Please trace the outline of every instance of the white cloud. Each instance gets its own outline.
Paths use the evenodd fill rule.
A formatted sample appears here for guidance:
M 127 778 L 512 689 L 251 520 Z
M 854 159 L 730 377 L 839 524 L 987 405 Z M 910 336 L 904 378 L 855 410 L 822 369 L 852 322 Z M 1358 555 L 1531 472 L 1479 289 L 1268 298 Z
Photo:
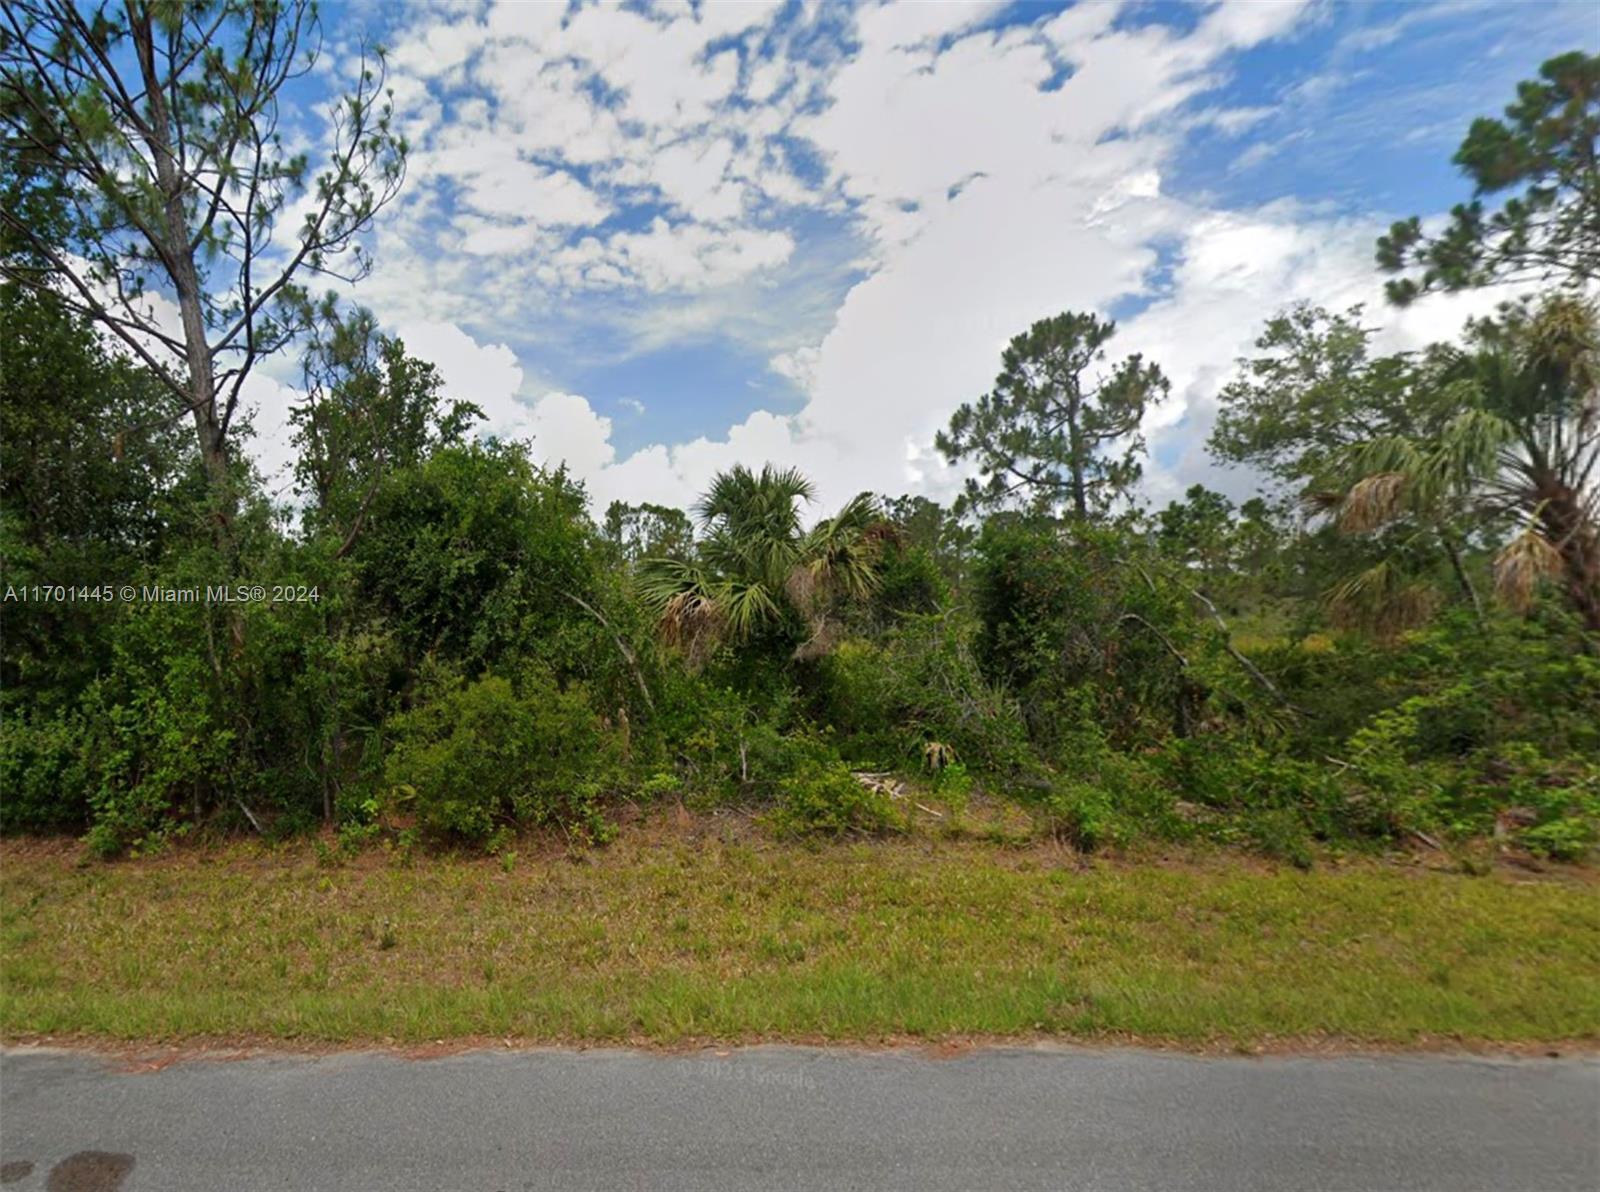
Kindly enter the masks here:
M 759 270 L 782 264 L 794 249 L 794 240 L 785 232 L 735 228 L 723 229 L 695 223 L 672 224 L 658 216 L 645 231 L 617 233 L 604 241 L 591 237 L 553 254 L 549 267 L 568 286 L 613 287 L 636 284 L 654 291 L 696 291 L 732 284 Z
M 614 458 L 615 452 L 610 443 L 611 420 L 595 412 L 585 398 L 568 393 L 553 392 L 544 395 L 533 404 L 527 424 L 533 437 L 534 455 L 551 463 L 564 463 L 579 477 L 598 477 Z
M 1117 19 L 1138 5 L 1078 4 L 1057 15 L 975 33 L 1002 3 L 869 5 L 855 14 L 851 37 L 826 53 L 813 35 L 841 10 L 807 4 L 799 31 L 773 27 L 777 6 L 678 4 L 645 10 L 502 3 L 403 35 L 395 56 L 417 183 L 383 234 L 373 304 L 405 328 L 410 349 L 440 361 L 452 388 L 484 405 L 497 433 L 535 436 L 535 453 L 586 478 L 599 508 L 615 496 L 687 504 L 718 467 L 775 460 L 811 471 L 829 505 L 863 488 L 950 493 L 957 476 L 930 455 L 931 438 L 956 406 L 989 386 L 1007 338 L 1064 308 L 1103 310 L 1153 285 L 1160 248 L 1174 257 L 1158 301 L 1122 327 L 1117 351 L 1144 351 L 1173 377 L 1174 399 L 1149 422 L 1153 439 L 1180 462 L 1151 472 L 1156 496 L 1210 472 L 1202 448 L 1214 393 L 1265 317 L 1302 296 L 1333 306 L 1380 299 L 1370 251 L 1379 223 L 1286 204 L 1236 211 L 1170 193 L 1164 181 L 1184 135 L 1201 126 L 1234 135 L 1269 118 L 1270 109 L 1194 106 L 1226 76 L 1236 51 L 1297 33 L 1313 12 L 1305 2 L 1204 4 L 1192 30 Z M 756 350 L 807 396 L 797 415 L 757 410 L 719 434 L 618 455 L 611 421 L 570 388 L 526 379 L 539 345 L 530 339 L 522 361 L 502 339 L 579 293 L 615 296 L 608 312 L 638 350 L 719 333 Z M 1421 305 L 1391 319 L 1397 346 L 1450 333 L 1481 298 Z M 848 219 L 858 244 L 822 269 L 792 213 Z M 865 274 L 838 302 L 838 279 L 851 267 Z M 820 174 L 792 165 L 797 143 L 821 166 Z M 750 52 L 770 32 L 776 57 Z M 812 293 L 826 293 L 837 308 L 818 313 Z M 1240 164 L 1273 150 L 1243 149 Z

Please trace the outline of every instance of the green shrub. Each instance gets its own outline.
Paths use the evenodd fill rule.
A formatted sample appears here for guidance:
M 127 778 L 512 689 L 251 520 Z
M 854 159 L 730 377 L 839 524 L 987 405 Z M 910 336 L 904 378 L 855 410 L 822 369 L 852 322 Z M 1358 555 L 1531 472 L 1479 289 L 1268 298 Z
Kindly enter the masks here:
M 394 744 L 387 761 L 387 776 L 397 803 L 414 810 L 419 826 L 430 833 L 485 845 L 505 826 L 555 825 L 597 842 L 610 838 L 611 830 L 601 812 L 602 797 L 617 771 L 614 744 L 579 685 L 561 689 L 547 671 L 531 667 L 515 684 L 493 674 L 467 684 L 455 683 L 393 721 Z
M 1314 863 L 1310 840 L 1303 819 L 1293 809 L 1285 807 L 1256 812 L 1245 816 L 1243 822 L 1246 836 L 1258 851 L 1269 857 L 1287 862 L 1301 869 L 1310 869 Z
M 0 833 L 81 830 L 88 818 L 90 771 L 83 753 L 84 725 L 73 713 L 31 717 L 9 712 L 0 723 Z
M 1059 715 L 1063 696 L 1092 695 L 1091 717 L 1119 746 L 1137 746 L 1175 730 L 1187 732 L 1197 698 L 1184 661 L 1194 665 L 1211 638 L 1203 634 L 1189 594 L 1141 558 L 1141 541 L 1116 529 L 1095 529 L 996 516 L 986 524 L 979 541 L 974 605 L 980 625 L 975 651 L 986 678 L 1015 692 L 1025 708 L 1031 739 L 1049 752 L 1061 729 L 1073 727 Z
M 862 784 L 841 761 L 823 762 L 812 761 L 803 765 L 785 781 L 779 805 L 771 818 L 774 826 L 781 835 L 819 834 L 836 836 L 848 833 L 879 834 L 903 827 L 903 818 L 887 794 Z
M 958 820 L 966 812 L 974 784 L 970 773 L 964 763 L 953 760 L 933 772 L 933 789 Z
M 948 745 L 972 770 L 999 776 L 1025 768 L 1030 751 L 1021 712 L 1016 702 L 982 676 L 959 618 L 949 614 L 902 617 L 880 644 L 861 641 L 844 642 L 820 664 L 821 714 L 825 722 L 837 730 L 841 752 L 857 763 L 896 769 L 920 765 L 922 752 L 929 741 Z
M 1340 785 L 1335 769 L 1326 763 L 1300 761 L 1254 741 L 1221 736 L 1171 741 L 1157 757 L 1157 767 L 1178 797 L 1223 811 L 1241 815 L 1288 810 L 1300 818 L 1303 827 L 1324 838 L 1344 834 L 1351 825 L 1352 810 L 1346 789 Z
M 834 746 L 794 713 L 793 697 L 786 690 L 769 692 L 767 698 L 756 703 L 738 689 L 708 680 L 676 688 L 680 707 L 674 712 L 681 734 L 670 744 L 683 789 L 703 800 L 771 801 L 779 797 L 784 783 L 803 768 L 840 760 Z
M 1095 784 L 1063 779 L 1056 784 L 1035 803 L 1033 810 L 1037 827 L 1043 834 L 1069 843 L 1085 852 L 1094 851 L 1107 845 L 1125 843 L 1131 834 L 1128 823 L 1116 810 L 1110 793 Z
M 225 671 L 213 648 L 222 612 L 199 605 L 144 604 L 130 607 L 115 623 L 112 633 L 114 661 L 106 676 L 90 688 L 80 705 L 86 731 L 84 755 L 92 760 L 90 845 L 100 855 L 145 850 L 214 812 L 237 819 L 237 804 L 253 774 L 255 758 L 239 744 L 248 663 L 234 657 Z
M 871 598 L 869 619 L 881 628 L 893 624 L 897 618 L 908 615 L 924 615 L 936 613 L 949 600 L 949 586 L 930 552 L 924 548 L 891 541 L 886 547 L 880 560 L 878 585 Z
M 1600 764 L 1563 765 L 1546 758 L 1532 745 L 1508 752 L 1502 763 L 1511 771 L 1504 788 L 1504 802 L 1534 816 L 1534 823 L 1515 834 L 1515 842 L 1538 855 L 1571 862 L 1583 861 L 1600 843 Z

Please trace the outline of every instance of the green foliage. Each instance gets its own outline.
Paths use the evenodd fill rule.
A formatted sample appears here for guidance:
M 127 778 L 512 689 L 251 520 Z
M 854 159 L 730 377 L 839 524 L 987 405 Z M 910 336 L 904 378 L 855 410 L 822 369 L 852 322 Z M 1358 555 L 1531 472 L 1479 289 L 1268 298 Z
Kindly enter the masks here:
M 516 683 L 492 674 L 471 682 L 451 681 L 390 723 L 393 741 L 386 772 L 397 811 L 414 813 L 418 825 L 430 833 L 487 847 L 506 826 L 558 826 L 591 842 L 605 842 L 613 833 L 600 806 L 616 771 L 616 745 L 579 685 L 562 689 L 544 668 L 531 668 L 518 675 Z
M 1023 703 L 1032 737 L 1048 751 L 1066 729 L 1089 716 L 1124 744 L 1194 728 L 1206 694 L 1205 685 L 1190 670 L 1203 639 L 1190 596 L 1142 561 L 1139 543 L 1116 531 L 994 518 L 986 525 L 979 543 L 975 604 L 980 627 L 976 654 L 988 679 L 1014 691 Z M 1079 705 L 1080 694 L 1088 694 L 1089 707 Z
M 1182 501 L 1174 501 L 1158 513 L 1156 520 L 1157 541 L 1162 552 L 1192 572 L 1210 588 L 1227 572 L 1230 561 L 1234 507 L 1227 497 L 1196 484 L 1187 490 Z
M 1092 851 L 1110 842 L 1118 836 L 1113 808 L 1107 793 L 1093 784 L 1070 781 L 1053 788 L 1039 800 L 1035 813 L 1041 829 L 1045 834 L 1069 843 L 1084 851 Z
M 1401 355 L 1374 357 L 1369 348 L 1376 329 L 1364 323 L 1360 305 L 1341 313 L 1302 303 L 1269 319 L 1255 343 L 1256 355 L 1239 363 L 1237 374 L 1221 389 L 1217 419 L 1207 449 L 1221 462 L 1260 469 L 1296 494 L 1325 483 L 1343 453 L 1370 437 L 1411 435 L 1438 424 L 1454 410 L 1450 401 L 1431 381 L 1422 363 Z
M 952 591 L 965 586 L 972 547 L 976 539 L 976 529 L 955 512 L 926 497 L 918 496 L 884 497 L 881 503 L 886 521 L 893 527 L 898 544 L 907 552 L 926 552 Z
M 572 597 L 598 604 L 596 537 L 586 514 L 583 489 L 562 470 L 548 471 L 532 463 L 523 445 L 492 442 L 443 447 L 419 466 L 388 475 L 374 494 L 366 525 L 351 554 L 361 599 L 390 625 L 412 667 L 431 652 L 462 661 L 470 668 L 482 668 L 532 644 L 560 667 L 584 655 L 611 656 L 597 625 Z M 563 632 L 574 624 L 582 627 L 577 641 Z
M 193 425 L 222 540 L 241 476 L 232 452 L 242 384 L 255 365 L 289 344 L 313 316 L 306 282 L 320 273 L 354 281 L 371 265 L 354 240 L 403 183 L 406 144 L 392 125 L 392 103 L 383 81 L 382 55 L 362 59 L 351 91 L 330 96 L 338 130 L 319 173 L 306 153 L 292 153 L 280 134 L 279 91 L 313 66 L 320 44 L 317 11 L 307 0 L 254 4 L 6 8 L 3 41 L 6 102 L 0 108 L 4 140 L 5 244 L 0 262 L 6 281 L 61 295 L 145 364 L 147 378 L 167 389 L 167 413 Z M 157 296 L 176 299 L 183 326 L 177 336 L 158 313 Z M 12 218 L 13 209 L 49 217 L 35 221 Z M 296 250 L 283 252 L 289 233 Z
M 1103 377 L 1096 372 L 1117 326 L 1092 314 L 1070 312 L 1039 321 L 1009 342 L 993 389 L 973 403 L 961 405 L 935 443 L 950 462 L 972 459 L 980 476 L 966 481 L 962 507 L 994 510 L 1019 506 L 1041 514 L 1065 506 L 1079 522 L 1107 511 L 1141 476 L 1144 445 L 1139 426 L 1147 408 L 1163 400 L 1171 386 L 1158 366 L 1136 354 L 1119 362 Z
M 0 831 L 79 831 L 98 855 L 152 850 L 184 835 L 251 830 L 275 840 L 324 824 L 327 865 L 379 842 L 404 861 L 420 841 L 472 844 L 514 869 L 517 831 L 543 827 L 602 842 L 613 797 L 760 807 L 776 832 L 840 836 L 909 829 L 913 818 L 851 766 L 898 772 L 962 818 L 1031 815 L 1038 830 L 1089 851 L 1152 836 L 1218 841 L 1307 867 L 1322 849 L 1428 845 L 1480 866 L 1495 848 L 1584 861 L 1600 836 L 1600 541 L 1595 525 L 1600 339 L 1593 308 L 1571 294 L 1504 308 L 1456 344 L 1380 357 L 1360 313 L 1297 307 L 1272 320 L 1222 396 L 1211 452 L 1268 477 L 1273 490 L 1239 503 L 1196 485 L 1161 511 L 1110 515 L 1141 474 L 1141 419 L 1168 391 L 1161 369 L 1137 355 L 1107 362 L 1114 326 L 1088 314 L 1044 319 L 1010 342 L 992 392 L 956 412 L 937 447 L 977 473 L 953 510 L 924 497 L 860 495 L 811 525 L 812 482 L 793 469 L 735 467 L 717 476 L 694 511 L 615 502 L 597 527 L 581 483 L 535 463 L 528 444 L 467 440 L 476 407 L 444 398 L 439 374 L 361 312 L 311 302 L 296 268 L 326 268 L 392 191 L 403 150 L 368 74 L 347 127 L 367 129 L 348 173 L 315 187 L 301 158 L 267 159 L 229 184 L 256 190 L 264 225 L 304 187 L 329 218 L 275 291 L 211 284 L 248 255 L 179 178 L 183 242 L 154 246 L 161 270 L 203 265 L 186 298 L 185 347 L 210 351 L 220 374 L 113 350 L 67 268 L 151 265 L 137 222 L 154 193 L 115 177 L 86 192 L 69 143 L 110 146 L 128 120 L 127 102 L 85 80 L 119 67 L 144 9 L 95 16 L 106 59 L 75 30 L 17 77 L 0 188 L 7 212 L 0 306 L 6 434 L 0 441 L 0 547 L 5 585 L 105 583 L 183 591 L 242 581 L 319 593 L 312 600 L 7 603 L 0 647 Z M 1395 232 L 1392 261 L 1447 289 L 1540 263 L 1580 275 L 1554 228 L 1591 256 L 1595 60 L 1579 53 L 1550 62 L 1503 122 L 1479 122 L 1459 156 L 1483 195 L 1524 188 L 1493 220 L 1469 209 L 1440 242 Z M 185 8 L 156 56 L 204 44 L 172 101 L 194 130 L 251 138 L 272 115 L 272 89 L 234 91 L 282 53 L 246 36 L 263 19 L 310 20 L 309 8 L 230 6 L 212 34 Z M 234 404 L 246 367 L 302 335 L 304 396 L 293 413 L 300 508 L 286 509 L 239 458 Z M 50 71 L 81 101 L 73 129 L 36 103 Z M 129 296 L 170 282 L 123 273 Z M 1491 573 L 1506 607 L 1477 598 Z
M 362 308 L 344 315 L 330 309 L 315 328 L 303 359 L 304 400 L 290 412 L 297 455 L 295 474 L 298 492 L 309 501 L 304 517 L 310 530 L 331 530 L 340 551 L 347 551 L 363 526 L 375 488 L 389 472 L 419 465 L 441 447 L 457 444 L 482 412 L 468 401 L 442 402 L 442 381 L 433 365 L 407 355 L 402 341 L 380 334 L 374 315 Z
M 643 601 L 655 614 L 663 641 L 681 648 L 696 667 L 724 644 L 745 645 L 754 641 L 775 649 L 787 645 L 792 659 L 809 661 L 831 649 L 845 607 L 864 601 L 877 587 L 881 519 L 873 498 L 863 493 L 808 531 L 802 529 L 801 504 L 812 500 L 812 485 L 797 471 L 764 467 L 758 474 L 740 465 L 717 475 L 697 507 L 703 533 L 694 561 L 668 557 L 645 559 L 636 585 Z
M 974 784 L 973 777 L 965 764 L 954 760 L 934 771 L 932 784 L 935 792 L 946 805 L 957 821 L 967 809 Z
M 949 602 L 950 588 L 932 553 L 922 547 L 908 546 L 902 542 L 890 542 L 885 547 L 878 565 L 878 581 L 870 601 L 867 618 L 876 628 L 887 628 L 901 616 L 934 614 Z
M 703 679 L 687 689 L 680 689 L 687 711 L 682 728 L 674 733 L 676 761 L 682 787 L 702 801 L 770 801 L 778 798 L 786 782 L 803 770 L 816 770 L 839 762 L 839 752 L 820 734 L 810 730 L 798 714 L 793 694 L 780 691 L 761 709 L 742 691 Z
M 839 836 L 847 833 L 880 834 L 902 827 L 903 817 L 886 794 L 861 783 L 842 762 L 807 761 L 785 780 L 780 801 L 771 818 L 775 828 L 782 835 L 818 835 Z
M 864 764 L 908 769 L 921 765 L 925 745 L 940 742 L 973 769 L 1002 776 L 1024 768 L 1029 748 L 1023 718 L 1014 700 L 982 676 L 970 646 L 968 630 L 957 617 L 946 615 L 904 617 L 877 643 L 850 641 L 825 660 L 820 678 L 821 716 L 839 732 L 841 747 L 849 757 Z
M 0 436 L 0 565 L 5 585 L 98 585 L 135 574 L 198 527 L 195 497 L 198 477 L 180 430 L 165 425 L 123 442 L 122 459 L 115 457 L 119 436 L 163 408 L 164 393 L 148 374 L 107 349 L 93 325 L 52 296 L 33 294 L 8 283 L 0 287 L 0 343 L 3 347 L 4 434 Z M 73 702 L 108 662 L 107 611 L 101 603 L 63 603 L 30 607 L 24 615 L 8 615 L 0 644 L 0 709 L 40 701 L 57 708 Z
M 1506 306 L 1497 318 L 1474 324 L 1467 349 L 1439 348 L 1436 391 L 1450 397 L 1452 410 L 1438 421 L 1411 434 L 1383 434 L 1352 445 L 1341 460 L 1346 484 L 1336 506 L 1342 527 L 1359 531 L 1409 518 L 1437 531 L 1461 574 L 1454 546 L 1474 514 L 1481 522 L 1498 518 L 1522 524 L 1522 532 L 1503 547 L 1495 560 L 1496 591 L 1515 607 L 1528 609 L 1541 580 L 1556 578 L 1574 612 L 1591 632 L 1600 632 L 1600 530 L 1593 502 L 1581 495 L 1600 463 L 1600 432 L 1593 406 L 1596 379 L 1600 377 L 1600 318 L 1591 302 L 1553 296 L 1538 306 Z
M 1377 262 L 1385 271 L 1413 273 L 1387 283 L 1389 300 L 1404 306 L 1430 290 L 1453 291 L 1505 281 L 1553 282 L 1579 288 L 1600 274 L 1600 171 L 1594 146 L 1600 135 L 1600 57 L 1579 50 L 1551 58 L 1540 67 L 1538 79 L 1520 82 L 1516 100 L 1506 108 L 1504 120 L 1486 117 L 1475 120 L 1452 160 L 1474 183 L 1473 199 L 1452 209 L 1450 223 L 1437 237 L 1424 234 L 1419 216 L 1398 222 L 1378 241 Z M 1520 188 L 1498 211 L 1486 212 L 1483 199 Z
M 82 746 L 87 726 L 74 712 L 50 714 L 18 713 L 7 714 L 0 744 L 0 833 L 76 831 L 86 826 L 89 814 L 87 796 L 90 779 Z
M 695 544 L 694 526 L 684 511 L 647 502 L 634 504 L 615 500 L 608 506 L 602 527 L 602 534 L 626 564 L 634 565 L 648 558 L 665 558 L 686 562 L 692 557 Z

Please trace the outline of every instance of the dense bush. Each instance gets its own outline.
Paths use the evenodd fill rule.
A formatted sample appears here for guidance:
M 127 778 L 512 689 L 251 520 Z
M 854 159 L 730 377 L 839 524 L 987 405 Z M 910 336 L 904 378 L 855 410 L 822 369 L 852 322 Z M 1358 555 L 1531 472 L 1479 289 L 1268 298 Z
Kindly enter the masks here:
M 546 471 L 533 464 L 521 445 L 493 442 L 442 448 L 418 467 L 392 473 L 376 491 L 367 520 L 353 551 L 354 577 L 363 605 L 390 626 L 413 668 L 431 653 L 459 660 L 476 671 L 518 652 L 538 651 L 557 667 L 611 655 L 592 619 L 575 600 L 595 604 L 600 540 L 586 513 L 584 490 L 563 471 Z
M 393 745 L 386 766 L 395 813 L 414 814 L 417 825 L 432 835 L 480 844 L 489 843 L 500 832 L 522 826 L 558 826 L 593 841 L 608 839 L 612 831 L 604 816 L 602 802 L 617 778 L 617 740 L 602 722 L 581 686 L 560 687 L 546 669 L 530 666 L 513 681 L 492 674 L 470 682 L 440 680 L 440 689 L 392 721 Z
M 903 818 L 888 795 L 859 781 L 843 762 L 810 760 L 797 767 L 784 781 L 780 800 L 771 820 L 780 833 L 792 835 L 817 834 L 837 836 L 847 833 L 879 834 L 900 826 Z
M 1032 736 L 1045 748 L 1088 714 L 1122 745 L 1130 745 L 1193 728 L 1206 692 L 1190 670 L 1200 639 L 1200 626 L 1182 591 L 1137 557 L 1140 548 L 1126 533 L 996 517 L 987 524 L 979 541 L 975 600 L 979 629 L 977 655 L 989 680 L 1010 687 L 1022 702 Z M 1092 707 L 1083 707 L 1082 692 L 1092 695 Z
M 1114 326 L 1082 311 L 1045 318 L 1008 344 L 994 388 L 957 408 L 934 444 L 965 481 L 953 506 L 921 496 L 822 494 L 800 471 L 770 463 L 715 474 L 693 512 L 617 501 L 596 527 L 583 484 L 525 444 L 480 434 L 481 411 L 365 313 L 283 280 L 286 324 L 255 323 L 245 363 L 188 318 L 183 362 L 165 376 L 61 297 L 95 288 L 80 264 L 106 247 L 82 211 L 124 209 L 129 195 L 83 192 L 45 142 L 0 168 L 6 206 L 28 214 L 0 229 L 4 434 L 0 439 L 0 831 L 77 831 L 106 856 L 202 831 L 341 829 L 354 841 L 397 827 L 489 847 L 527 826 L 604 840 L 611 796 L 760 806 L 782 832 L 878 832 L 899 823 L 897 808 L 849 767 L 895 770 L 960 808 L 976 793 L 1022 806 L 1041 832 L 1089 849 L 1151 835 L 1219 840 L 1306 865 L 1320 846 L 1498 843 L 1566 861 L 1586 858 L 1600 836 L 1600 531 L 1595 512 L 1600 311 L 1577 290 L 1510 305 L 1421 352 L 1380 357 L 1362 316 L 1301 306 L 1277 315 L 1221 393 L 1210 453 L 1267 481 L 1242 504 L 1197 484 L 1161 510 L 1140 507 L 1146 413 L 1169 389 L 1157 360 L 1104 357 Z M 249 417 L 184 370 L 212 358 L 212 386 L 236 395 L 258 352 L 298 351 L 301 381 L 290 411 L 293 497 L 268 487 L 250 465 Z M 246 603 L 101 597 L 105 585 L 177 591 L 255 585 L 311 595 Z M 1379 246 L 1386 269 L 1406 269 L 1423 246 L 1413 220 Z M 173 262 L 151 259 L 120 280 L 172 294 Z M 1460 287 L 1494 279 L 1506 261 L 1486 266 L 1422 279 Z M 179 69 L 179 91 L 218 65 L 200 52 Z M 1570 226 L 1593 226 L 1594 195 L 1573 194 Z M 1429 250 L 1482 249 L 1470 226 Z M 1578 55 L 1545 65 L 1550 79 L 1590 60 Z M 191 264 L 205 272 L 208 236 L 199 231 Z M 816 498 L 849 498 L 819 517 Z
M 59 307 L 9 294 L 0 311 L 17 346 L 8 375 L 0 534 L 6 584 L 120 581 L 171 590 L 259 582 L 316 594 L 312 600 L 8 604 L 0 649 L 0 832 L 73 831 L 106 856 L 205 830 L 283 835 L 326 825 L 355 842 L 393 829 L 492 849 L 523 828 L 604 841 L 616 798 L 751 808 L 784 834 L 883 833 L 903 826 L 900 805 L 851 770 L 892 771 L 963 816 L 976 798 L 1011 801 L 1045 834 L 1091 850 L 1148 837 L 1212 840 L 1308 865 L 1321 848 L 1498 843 L 1559 860 L 1584 860 L 1600 839 L 1600 649 L 1571 601 L 1539 579 L 1562 561 L 1534 558 L 1517 611 L 1477 600 L 1499 524 L 1484 520 L 1440 550 L 1456 523 L 1422 526 L 1422 508 L 1358 536 L 1327 522 L 1302 531 L 1285 509 L 1256 498 L 1239 506 L 1198 486 L 1157 515 L 1064 516 L 1047 501 L 978 518 L 922 498 L 857 497 L 820 521 L 805 513 L 812 486 L 794 471 L 736 469 L 715 481 L 698 519 L 659 506 L 613 507 L 603 533 L 592 521 L 582 484 L 535 462 L 528 445 L 470 438 L 471 406 L 445 402 L 437 373 L 386 339 L 367 372 L 360 352 L 319 359 L 319 402 L 298 414 L 302 509 L 277 506 L 243 465 L 219 494 L 187 439 L 158 429 L 115 467 L 96 455 L 80 474 L 100 498 L 56 491 L 90 435 L 111 436 L 153 401 L 151 380 Z
M 89 821 L 88 793 L 91 779 L 86 767 L 84 744 L 87 726 L 75 712 L 48 714 L 12 713 L 6 717 L 0 741 L 0 832 L 84 831 Z
M 946 746 L 956 760 L 984 773 L 1005 774 L 1025 769 L 1028 758 L 1027 732 L 1017 702 L 981 674 L 967 640 L 968 632 L 959 618 L 949 613 L 903 617 L 878 641 L 848 641 L 821 663 L 819 715 L 840 734 L 841 748 L 855 761 L 881 767 L 916 768 L 930 743 Z

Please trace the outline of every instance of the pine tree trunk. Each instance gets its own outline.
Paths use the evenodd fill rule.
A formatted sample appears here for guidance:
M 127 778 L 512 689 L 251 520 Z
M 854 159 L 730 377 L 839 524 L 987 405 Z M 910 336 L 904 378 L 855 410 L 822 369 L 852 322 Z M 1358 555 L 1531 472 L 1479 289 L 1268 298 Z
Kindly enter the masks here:
M 171 115 L 156 67 L 151 13 L 147 8 L 129 15 L 133 38 L 145 86 L 149 128 L 146 134 L 156 171 L 156 184 L 162 200 L 161 256 L 172 280 L 179 308 L 186 354 L 189 408 L 196 430 L 199 450 L 214 503 L 213 513 L 219 547 L 226 547 L 233 512 L 225 436 L 218 418 L 212 356 L 205 324 L 202 291 L 184 207 L 185 180 L 174 152 Z

